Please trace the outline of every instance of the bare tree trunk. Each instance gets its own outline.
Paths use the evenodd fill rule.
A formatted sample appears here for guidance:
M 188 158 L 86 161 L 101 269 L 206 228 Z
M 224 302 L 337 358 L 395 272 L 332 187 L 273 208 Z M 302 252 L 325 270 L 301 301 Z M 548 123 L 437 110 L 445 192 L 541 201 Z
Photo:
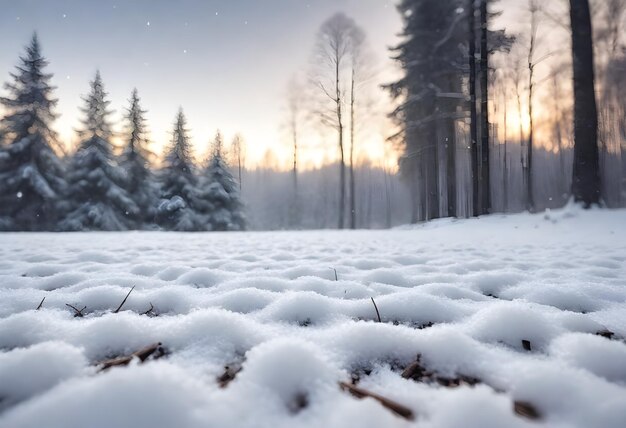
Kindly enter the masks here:
M 338 216 L 338 229 L 344 229 L 345 205 L 346 175 L 344 144 L 344 132 L 342 104 L 342 97 L 340 85 L 340 61 L 337 59 L 335 68 L 336 110 L 338 129 L 338 142 L 340 154 L 340 180 Z M 337 58 L 340 56 L 337 53 Z
M 355 88 L 355 71 L 353 67 L 351 78 L 351 89 L 350 112 L 351 116 L 350 131 L 350 152 L 349 157 L 350 167 L 350 192 L 349 196 L 350 214 L 350 229 L 356 229 L 356 205 L 355 182 L 354 159 L 355 129 L 355 103 L 356 99 Z
M 525 138 L 523 126 L 523 113 L 520 88 L 521 80 L 521 75 L 519 70 L 516 70 L 515 82 L 517 106 L 519 127 L 520 162 L 522 168 L 522 172 L 523 190 L 527 192 L 528 186 L 527 184 L 529 176 L 528 171 L 528 166 L 524 154 Z M 524 205 L 528 206 L 528 194 L 523 195 Z
M 509 185 L 508 150 L 508 114 L 507 97 L 508 93 L 507 90 L 507 85 L 503 83 L 503 92 L 504 98 L 503 115 L 504 113 L 503 128 L 504 149 L 503 164 L 503 210 L 505 213 L 508 212 L 509 203 L 509 199 L 508 190 Z
M 527 209 L 532 213 L 535 209 L 535 204 L 533 188 L 533 173 L 532 169 L 533 161 L 534 129 L 533 110 L 534 88 L 534 55 L 538 26 L 537 17 L 538 7 L 535 0 L 530 0 L 531 24 L 531 32 L 528 59 L 529 77 L 528 106 L 529 122 L 529 126 L 527 164 Z
M 553 71 L 552 79 L 554 104 L 553 107 L 555 115 L 554 123 L 555 129 L 555 137 L 557 145 L 559 159 L 560 177 L 561 183 L 560 190 L 563 194 L 567 192 L 566 183 L 564 157 L 563 153 L 564 149 L 562 143 L 563 135 L 561 123 L 562 118 L 559 104 L 561 97 L 559 89 L 558 80 L 556 71 Z
M 476 8 L 475 7 L 475 0 L 468 0 L 469 4 L 468 11 L 469 43 L 469 83 L 470 105 L 470 135 L 472 183 L 472 194 L 473 216 L 478 217 L 481 213 L 481 201 L 479 196 L 480 184 L 479 158 L 478 143 L 478 125 L 476 98 L 476 42 L 475 19 Z
M 481 187 L 482 191 L 481 200 L 481 214 L 487 214 L 491 212 L 490 172 L 490 133 L 488 95 L 489 71 L 488 32 L 488 15 L 487 0 L 480 0 L 481 34 L 481 43 L 480 52 L 481 56 L 480 67 L 481 107 L 480 113 L 481 117 Z
M 292 129 L 293 149 L 293 172 L 292 170 L 293 178 L 293 200 L 292 225 L 294 226 L 298 225 L 299 221 L 299 202 L 298 179 L 298 141 L 297 124 L 296 122 L 297 118 L 293 117 Z
M 570 13 L 572 32 L 572 47 L 575 107 L 574 105 L 574 164 L 572 190 L 575 201 L 583 203 L 587 208 L 600 202 L 600 181 L 598 139 L 598 116 L 595 95 L 594 58 L 592 38 L 592 27 L 588 0 L 570 0 Z
M 447 157 L 446 161 L 447 183 L 447 213 L 448 217 L 457 217 L 456 183 L 457 179 L 456 174 L 456 150 L 457 146 L 456 135 L 456 124 L 454 119 L 450 119 L 445 122 L 446 132 L 446 151 Z

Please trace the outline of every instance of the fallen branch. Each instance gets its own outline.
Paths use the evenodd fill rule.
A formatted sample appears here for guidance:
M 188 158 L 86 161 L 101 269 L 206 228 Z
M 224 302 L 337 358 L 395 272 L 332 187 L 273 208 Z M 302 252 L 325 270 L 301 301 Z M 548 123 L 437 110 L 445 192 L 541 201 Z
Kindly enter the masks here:
M 119 312 L 132 292 L 134 290 L 135 286 L 133 286 L 128 293 L 119 306 L 113 313 L 119 313 Z
M 115 358 L 103 361 L 96 364 L 102 366 L 98 371 L 103 371 L 108 369 L 112 367 L 121 366 L 125 366 L 129 364 L 134 358 L 138 358 L 142 364 L 149 357 L 154 354 L 155 359 L 161 357 L 165 355 L 165 351 L 162 347 L 162 343 L 158 342 L 141 349 L 129 355 Z
M 412 410 L 405 406 L 387 398 L 345 382 L 339 382 L 339 385 L 342 390 L 349 392 L 358 399 L 366 398 L 367 397 L 372 398 L 380 403 L 384 407 L 388 409 L 397 415 L 411 421 L 415 418 Z
M 67 306 L 75 311 L 74 317 L 82 317 L 84 316 L 83 311 L 87 308 L 86 306 L 79 310 L 79 309 L 72 305 L 68 304 L 65 305 Z
M 36 309 L 37 311 L 41 309 L 46 298 L 45 295 L 39 304 Z
M 376 311 L 377 317 L 378 318 L 378 322 L 380 323 L 382 322 L 381 319 L 379 311 L 375 302 L 372 296 L 371 299 L 371 300 L 373 304 Z

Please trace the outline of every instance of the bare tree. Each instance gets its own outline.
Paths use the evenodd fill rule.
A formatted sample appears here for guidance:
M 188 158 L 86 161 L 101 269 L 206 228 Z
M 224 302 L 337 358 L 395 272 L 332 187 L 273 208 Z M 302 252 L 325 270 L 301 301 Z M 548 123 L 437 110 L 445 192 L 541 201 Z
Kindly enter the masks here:
M 322 104 L 318 112 L 322 123 L 336 130 L 338 139 L 338 147 L 340 158 L 339 202 L 338 207 L 338 228 L 343 230 L 345 217 L 346 185 L 346 172 L 344 134 L 344 77 L 350 54 L 352 32 L 355 25 L 354 21 L 343 13 L 337 13 L 323 23 L 318 33 L 314 54 L 314 69 L 312 78 L 313 82 L 327 102 Z
M 526 176 L 527 192 L 527 208 L 530 212 L 534 211 L 535 205 L 533 190 L 532 168 L 533 158 L 534 130 L 533 111 L 534 89 L 534 74 L 537 63 L 535 61 L 536 45 L 539 22 L 538 19 L 539 8 L 537 0 L 529 0 L 530 24 L 530 34 L 528 54 L 528 107 L 529 125 L 527 163 Z
M 241 134 L 236 134 L 231 145 L 232 149 L 233 164 L 237 166 L 238 178 L 240 193 L 242 190 L 242 171 L 244 167 L 245 159 L 245 142 Z
M 350 39 L 351 69 L 350 96 L 350 141 L 349 164 L 349 189 L 350 229 L 356 229 L 356 194 L 355 171 L 354 159 L 355 151 L 356 122 L 357 94 L 357 90 L 367 79 L 365 71 L 369 58 L 366 49 L 366 37 L 364 31 L 356 25 L 353 26 Z
M 293 150 L 292 177 L 292 198 L 290 210 L 290 220 L 291 226 L 297 226 L 299 223 L 299 200 L 298 177 L 298 169 L 299 139 L 305 110 L 303 94 L 304 88 L 300 81 L 294 76 L 288 84 L 287 93 L 287 105 L 288 113 L 287 127 Z

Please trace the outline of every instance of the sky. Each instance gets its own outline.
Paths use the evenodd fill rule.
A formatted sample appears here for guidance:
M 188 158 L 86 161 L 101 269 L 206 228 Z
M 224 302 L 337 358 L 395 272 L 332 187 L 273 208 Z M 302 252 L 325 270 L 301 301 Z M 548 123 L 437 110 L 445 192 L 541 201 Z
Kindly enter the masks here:
M 122 117 L 133 87 L 137 88 L 146 110 L 154 152 L 160 154 L 169 142 L 174 119 L 179 106 L 185 110 L 198 160 L 203 160 L 216 131 L 220 129 L 228 143 L 237 132 L 243 134 L 247 147 L 247 164 L 251 166 L 263 162 L 287 169 L 292 155 L 291 143 L 285 128 L 288 81 L 295 75 L 307 75 L 317 31 L 322 23 L 336 12 L 345 12 L 365 29 L 373 58 L 371 96 L 378 112 L 367 119 L 368 127 L 359 137 L 357 158 L 364 156 L 391 167 L 397 165 L 397 156 L 386 138 L 394 132 L 386 114 L 391 108 L 389 97 L 379 86 L 393 80 L 399 73 L 397 66 L 389 57 L 389 47 L 398 44 L 402 23 L 393 0 L 0 0 L 0 80 L 6 81 L 35 30 L 38 34 L 57 90 L 59 119 L 55 127 L 70 151 L 78 143 L 75 129 L 80 125 L 82 97 L 89 91 L 89 82 L 99 68 L 115 112 L 113 119 L 118 131 L 123 131 Z M 337 159 L 335 137 L 317 123 L 310 124 L 300 145 L 301 167 L 313 167 Z M 505 11 L 491 26 L 517 33 L 528 31 L 527 3 L 522 0 L 500 0 L 496 8 Z M 542 50 L 563 45 L 563 32 L 551 22 L 542 22 Z M 563 0 L 552 0 L 551 6 L 560 6 Z M 504 67 L 510 66 L 510 59 L 506 57 Z
M 367 30 L 371 49 L 378 61 L 377 70 L 385 75 L 395 66 L 388 58 L 388 47 L 395 43 L 401 24 L 393 2 L 384 0 L 24 0 L 0 0 L 2 13 L 0 17 L 0 79 L 6 81 L 34 31 L 39 34 L 44 54 L 50 62 L 49 71 L 53 73 L 61 116 L 55 126 L 64 142 L 74 145 L 78 142 L 74 129 L 79 126 L 81 98 L 89 89 L 88 83 L 99 68 L 116 113 L 113 117 L 118 123 L 133 88 L 137 87 L 146 110 L 155 152 L 159 153 L 168 141 L 176 112 L 182 106 L 187 116 L 192 138 L 200 158 L 219 127 L 228 141 L 239 131 L 246 140 L 251 164 L 262 159 L 270 147 L 280 161 L 289 157 L 289 144 L 281 125 L 285 122 L 285 103 L 287 81 L 296 73 L 306 72 L 317 30 L 323 21 L 338 11 L 346 12 Z M 304 148 L 303 158 L 319 163 L 326 156 L 334 155 L 332 144 L 330 153 L 315 147 Z M 374 139 L 382 151 L 383 129 Z M 381 91 L 375 96 L 388 97 Z M 310 138 L 325 139 L 321 134 Z

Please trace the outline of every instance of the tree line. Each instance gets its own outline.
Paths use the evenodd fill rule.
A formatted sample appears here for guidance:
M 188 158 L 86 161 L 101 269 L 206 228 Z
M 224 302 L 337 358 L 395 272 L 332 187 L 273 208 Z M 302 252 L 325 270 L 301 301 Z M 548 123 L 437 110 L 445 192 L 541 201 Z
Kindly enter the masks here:
M 0 122 L 0 230 L 11 231 L 153 230 L 194 231 L 245 230 L 246 222 L 238 185 L 225 160 L 222 135 L 218 132 L 212 144 L 210 157 L 205 165 L 196 165 L 193 160 L 185 116 L 181 107 L 176 118 L 171 140 L 161 167 L 155 171 L 151 166 L 145 116 L 137 90 L 133 91 L 124 117 L 126 126 L 121 153 L 117 154 L 112 142 L 113 133 L 110 118 L 109 102 L 99 71 L 90 83 L 90 91 L 84 98 L 82 126 L 77 130 L 80 141 L 74 153 L 62 157 L 57 135 L 51 127 L 58 115 L 53 111 L 57 103 L 50 82 L 52 74 L 46 72 L 47 61 L 43 56 L 38 38 L 35 34 L 6 86 L 9 95 L 0 99 L 7 112 Z
M 503 30 L 492 28 L 492 22 L 500 13 L 493 11 L 491 0 L 402 0 L 397 7 L 403 21 L 402 41 L 392 49 L 392 57 L 403 70 L 400 80 L 384 86 L 398 105 L 391 114 L 400 130 L 390 138 L 401 147 L 400 172 L 412 192 L 411 220 L 415 221 L 513 210 L 511 200 L 522 200 L 522 208 L 532 212 L 552 203 L 553 195 L 561 206 L 570 197 L 588 207 L 599 204 L 621 206 L 624 202 L 624 173 L 621 154 L 626 136 L 624 98 L 620 98 L 626 52 L 623 46 L 623 24 L 626 7 L 622 0 L 595 1 L 593 12 L 602 13 L 602 24 L 593 29 L 589 0 L 569 0 L 568 22 L 564 23 L 547 9 L 550 5 L 528 0 L 530 20 L 528 34 L 508 34 Z M 538 29 L 540 15 L 555 22 L 570 32 L 571 61 L 552 71 L 548 78 L 555 86 L 550 106 L 553 110 L 555 133 L 549 137 L 559 149 L 547 152 L 536 144 L 536 87 L 546 81 L 536 76 L 537 66 L 554 54 L 538 55 Z M 560 92 L 559 79 L 571 76 L 573 83 L 572 91 L 574 103 L 570 118 L 561 112 L 565 97 Z M 507 126 L 512 114 L 507 109 L 512 83 L 517 100 L 520 132 L 517 140 Z M 513 48 L 526 57 L 516 62 L 527 65 L 527 69 L 510 65 L 517 59 L 509 55 Z M 540 188 L 553 186 L 555 181 L 559 190 L 541 199 L 546 193 Z M 527 92 L 527 111 L 523 111 L 522 92 Z M 523 129 L 524 115 L 529 117 L 528 131 Z M 567 133 L 571 133 L 571 145 L 563 145 Z M 601 95 L 598 102 L 595 92 L 597 86 Z M 498 124 L 503 110 L 504 114 L 500 130 Z M 594 67 L 602 70 L 599 79 Z M 497 63 L 492 58 L 497 55 L 502 60 Z M 499 103 L 502 92 L 505 103 Z M 599 60 L 601 51 L 607 54 Z

